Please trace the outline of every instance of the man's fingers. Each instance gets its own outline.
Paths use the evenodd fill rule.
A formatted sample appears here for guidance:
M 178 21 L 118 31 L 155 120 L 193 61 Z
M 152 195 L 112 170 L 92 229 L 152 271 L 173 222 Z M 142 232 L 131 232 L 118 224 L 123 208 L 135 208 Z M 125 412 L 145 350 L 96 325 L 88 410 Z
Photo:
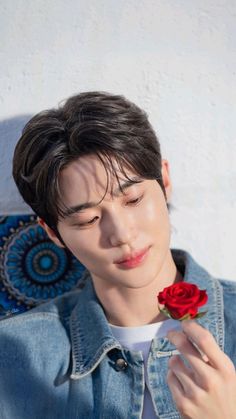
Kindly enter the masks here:
M 173 397 L 175 401 L 180 400 L 184 395 L 184 391 L 183 387 L 177 377 L 172 370 L 169 370 L 167 376 L 167 382 L 168 384 L 171 389 Z
M 214 338 L 210 332 L 204 328 L 194 321 L 183 321 L 182 324 L 183 331 L 188 338 L 200 349 L 201 353 L 205 354 L 208 360 L 210 365 L 215 369 L 220 370 L 225 370 L 229 368 L 232 363 L 228 357 L 224 354 L 217 344 Z
M 175 373 L 172 369 L 169 369 L 167 376 L 167 383 L 171 391 L 173 399 L 175 402 L 177 409 L 182 413 L 181 417 L 186 418 L 192 417 L 191 415 L 192 407 L 192 403 L 191 401 L 186 395 L 182 384 Z
M 214 372 L 212 367 L 205 362 L 204 359 L 200 353 L 184 333 L 182 332 L 173 331 L 167 334 L 169 339 L 176 347 L 183 356 L 190 366 L 194 374 L 192 378 L 201 388 L 205 388 L 208 378 L 210 373 Z
M 194 379 L 192 371 L 184 364 L 179 355 L 175 355 L 177 356 L 172 356 L 169 361 L 169 367 L 170 369 L 175 375 L 181 384 L 183 388 L 184 393 L 187 395 L 191 396 L 193 392 L 193 386 L 195 386 L 194 381 Z

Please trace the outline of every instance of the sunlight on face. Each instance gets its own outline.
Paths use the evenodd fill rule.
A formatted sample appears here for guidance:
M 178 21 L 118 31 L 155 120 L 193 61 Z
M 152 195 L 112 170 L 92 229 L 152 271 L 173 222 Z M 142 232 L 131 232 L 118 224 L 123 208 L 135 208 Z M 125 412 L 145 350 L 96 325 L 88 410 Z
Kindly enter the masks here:
M 123 188 L 123 194 L 120 190 L 117 179 L 112 178 L 107 185 L 107 175 L 105 169 L 99 159 L 95 156 L 85 156 L 69 164 L 60 174 L 60 186 L 64 202 L 69 209 L 67 216 L 59 221 L 58 229 L 66 245 L 71 251 L 89 270 L 95 283 L 106 281 L 106 286 L 138 288 L 155 279 L 163 265 L 169 248 L 170 236 L 169 217 L 165 198 L 162 189 L 156 180 L 150 180 L 142 179 L 132 172 L 127 170 L 128 179 L 117 170 L 119 181 Z

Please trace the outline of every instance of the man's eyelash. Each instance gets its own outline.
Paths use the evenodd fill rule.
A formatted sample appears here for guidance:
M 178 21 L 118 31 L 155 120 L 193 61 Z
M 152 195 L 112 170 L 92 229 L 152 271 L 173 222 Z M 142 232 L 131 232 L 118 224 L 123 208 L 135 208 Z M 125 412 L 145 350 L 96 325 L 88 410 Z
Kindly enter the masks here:
M 78 227 L 84 227 L 92 225 L 96 222 L 99 217 L 97 216 L 95 216 L 95 217 L 88 221 L 81 223 L 77 223 Z M 136 205 L 142 200 L 144 195 L 142 195 L 134 199 L 130 200 L 126 202 L 126 205 Z
M 87 226 L 94 224 L 97 220 L 97 219 L 100 217 L 96 216 L 94 218 L 90 220 L 83 223 L 79 223 L 78 226 L 81 227 L 85 226 L 89 225 Z
M 137 204 L 143 199 L 143 195 L 139 196 L 138 198 L 131 200 L 127 201 L 127 205 L 128 204 L 134 205 Z

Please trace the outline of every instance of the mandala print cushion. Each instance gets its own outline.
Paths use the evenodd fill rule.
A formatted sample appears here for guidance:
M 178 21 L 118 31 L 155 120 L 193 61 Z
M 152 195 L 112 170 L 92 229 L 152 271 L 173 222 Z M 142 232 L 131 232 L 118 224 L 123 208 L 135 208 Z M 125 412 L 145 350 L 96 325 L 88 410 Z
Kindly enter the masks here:
M 25 215 L 0 216 L 0 317 L 21 313 L 41 303 L 58 296 L 75 288 L 82 287 L 85 268 L 67 249 L 57 247 L 47 236 L 43 229 L 37 224 L 35 216 Z

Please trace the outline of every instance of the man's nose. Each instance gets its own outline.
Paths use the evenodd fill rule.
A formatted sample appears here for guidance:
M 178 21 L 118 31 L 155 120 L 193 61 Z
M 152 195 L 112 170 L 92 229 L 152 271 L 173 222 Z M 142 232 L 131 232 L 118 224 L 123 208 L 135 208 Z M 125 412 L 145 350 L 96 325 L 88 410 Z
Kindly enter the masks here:
M 131 244 L 133 243 L 136 236 L 136 232 L 133 220 L 129 219 L 129 217 L 119 217 L 119 219 L 114 219 L 110 220 L 109 233 L 109 237 L 110 243 L 113 247 L 120 246 L 126 244 Z

